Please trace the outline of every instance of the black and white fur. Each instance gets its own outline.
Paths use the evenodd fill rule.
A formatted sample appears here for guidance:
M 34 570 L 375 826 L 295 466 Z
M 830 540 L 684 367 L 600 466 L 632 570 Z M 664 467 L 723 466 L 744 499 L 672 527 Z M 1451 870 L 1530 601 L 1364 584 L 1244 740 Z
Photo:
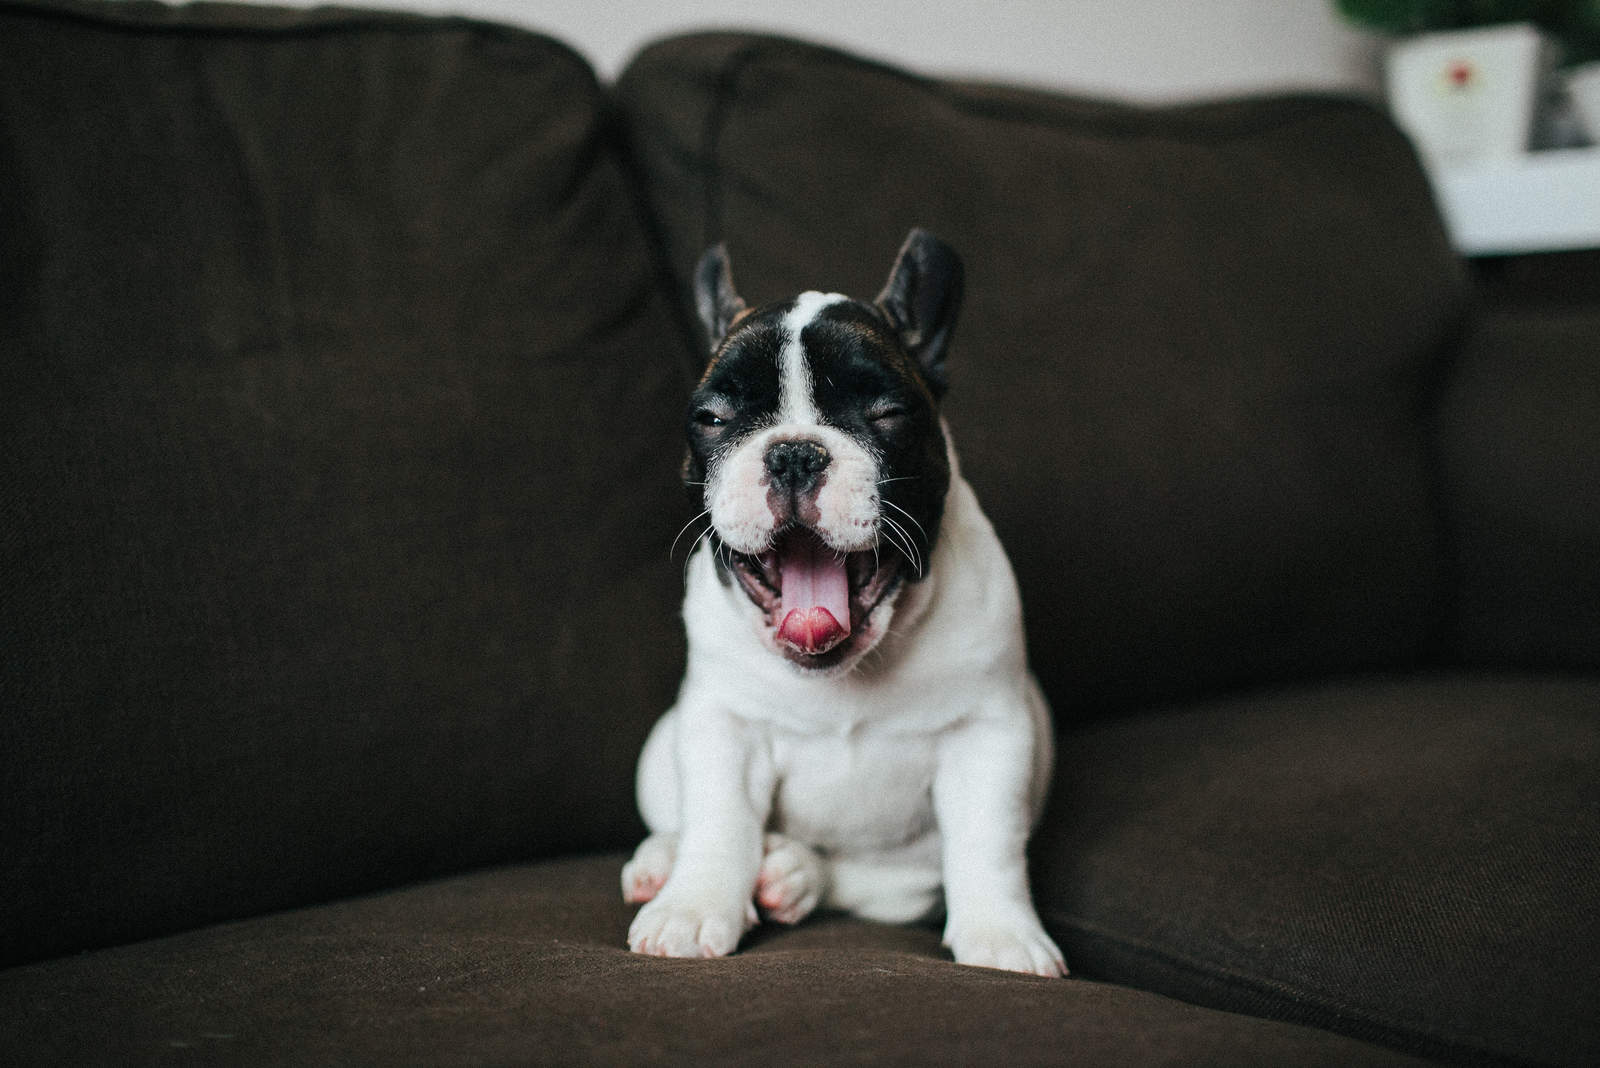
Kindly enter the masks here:
M 1047 705 L 1026 666 L 1019 596 L 1008 561 L 959 468 L 940 414 L 946 351 L 962 293 L 962 266 L 953 251 L 925 231 L 911 232 L 878 299 L 870 304 L 816 291 L 752 310 L 737 296 L 724 249 L 708 251 L 697 272 L 696 293 L 713 354 L 690 404 L 685 480 L 701 492 L 711 526 L 689 559 L 684 611 L 690 655 L 678 701 L 657 724 L 640 759 L 638 801 L 651 832 L 622 873 L 625 898 L 642 904 L 628 935 L 633 951 L 673 957 L 726 955 L 760 916 L 795 924 L 820 905 L 887 922 L 914 922 L 945 912 L 944 938 L 958 962 L 1047 975 L 1065 974 L 1063 959 L 1037 918 L 1029 893 L 1024 848 L 1050 776 L 1052 749 Z M 784 602 L 798 575 L 817 580 L 818 599 L 849 615 L 848 624 L 810 608 L 791 619 Z

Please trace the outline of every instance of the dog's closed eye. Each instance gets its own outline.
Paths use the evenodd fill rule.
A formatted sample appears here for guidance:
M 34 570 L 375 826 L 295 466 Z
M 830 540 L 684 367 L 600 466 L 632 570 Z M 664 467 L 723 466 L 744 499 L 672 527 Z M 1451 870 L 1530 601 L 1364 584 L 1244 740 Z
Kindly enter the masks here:
M 694 421 L 699 425 L 710 428 L 718 428 L 724 426 L 731 416 L 722 414 L 712 408 L 701 408 L 694 413 Z

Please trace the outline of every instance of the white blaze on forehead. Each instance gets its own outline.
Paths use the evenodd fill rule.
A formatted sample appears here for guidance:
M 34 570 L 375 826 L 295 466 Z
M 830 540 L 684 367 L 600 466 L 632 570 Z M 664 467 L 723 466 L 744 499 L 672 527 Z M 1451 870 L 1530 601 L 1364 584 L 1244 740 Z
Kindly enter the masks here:
M 781 424 L 819 425 L 820 421 L 813 394 L 813 382 L 801 339 L 802 331 L 828 307 L 848 299 L 843 294 L 808 291 L 797 296 L 794 308 L 782 319 L 783 341 L 779 356 L 780 393 L 778 419 Z

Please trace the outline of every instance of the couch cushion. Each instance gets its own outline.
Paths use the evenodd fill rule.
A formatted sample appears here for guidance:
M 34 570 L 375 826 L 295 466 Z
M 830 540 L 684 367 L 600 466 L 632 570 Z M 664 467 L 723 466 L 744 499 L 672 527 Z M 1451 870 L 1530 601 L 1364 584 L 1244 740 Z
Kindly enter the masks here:
M 751 948 L 723 961 L 669 961 L 632 955 L 623 946 L 630 911 L 619 900 L 620 855 L 499 870 L 0 973 L 0 1056 L 14 1064 L 139 1064 L 186 1057 L 233 1065 L 754 1064 L 1077 1064 L 1380 1065 L 1414 1063 L 1403 1057 L 1320 1031 L 1208 1010 L 1128 989 L 1074 980 L 1047 980 L 954 965 L 942 957 L 936 932 L 823 917 L 758 939 Z
M 1600 680 L 1476 676 L 1327 686 L 1231 700 L 1189 711 L 1109 723 L 1063 740 L 1054 807 L 1034 845 L 1039 904 L 1046 924 L 1059 933 L 1069 962 L 1084 972 L 1212 1006 L 1316 1024 L 1449 1059 L 1581 1064 L 1600 1060 Z
M 1009 548 L 1024 591 L 1035 667 L 1059 711 L 1125 707 L 1251 681 L 1412 662 L 1426 646 L 1440 594 L 1436 533 L 1418 418 L 1427 369 L 1460 309 L 1461 275 L 1408 144 L 1377 111 L 1350 101 L 1290 98 L 1148 112 L 1032 92 L 932 82 L 820 48 L 760 37 L 716 35 L 666 41 L 643 53 L 619 81 L 641 167 L 680 281 L 708 242 L 726 238 L 743 295 L 761 301 L 813 286 L 874 295 L 907 228 L 923 224 L 953 243 L 967 261 L 968 296 L 954 346 L 949 414 L 967 473 Z
M 676 482 L 684 351 L 620 166 L 604 97 L 582 61 L 550 39 L 467 22 L 233 8 L 0 4 L 0 558 L 0 961 L 72 950 L 489 861 L 633 838 L 632 762 L 681 671 L 677 572 L 666 556 L 684 504 Z
M 1460 655 L 1473 664 L 1600 670 L 1600 356 L 1600 307 L 1501 309 L 1478 318 L 1450 381 L 1442 409 L 1440 442 L 1453 548 L 1457 556 Z

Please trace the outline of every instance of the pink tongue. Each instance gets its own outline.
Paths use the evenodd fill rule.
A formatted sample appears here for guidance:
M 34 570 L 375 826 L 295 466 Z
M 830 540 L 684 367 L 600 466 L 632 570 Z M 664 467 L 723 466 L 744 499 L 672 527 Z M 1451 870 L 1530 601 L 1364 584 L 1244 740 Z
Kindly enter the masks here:
M 850 634 L 848 577 L 843 556 L 828 547 L 812 531 L 801 531 L 786 538 L 778 551 L 781 580 L 778 638 L 794 648 L 806 654 L 820 654 L 832 648 Z

